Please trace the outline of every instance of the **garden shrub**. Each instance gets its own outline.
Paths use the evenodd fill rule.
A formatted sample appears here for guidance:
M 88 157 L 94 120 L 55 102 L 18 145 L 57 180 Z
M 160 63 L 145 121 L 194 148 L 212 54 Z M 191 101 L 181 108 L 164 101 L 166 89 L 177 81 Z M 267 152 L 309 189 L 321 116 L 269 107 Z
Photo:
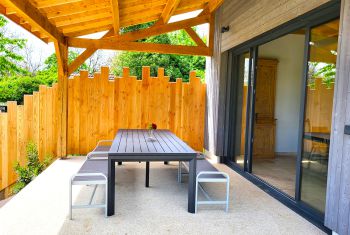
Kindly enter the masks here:
M 27 159 L 27 163 L 25 166 L 21 166 L 19 162 L 16 162 L 14 168 L 15 171 L 18 176 L 18 178 L 13 188 L 12 187 L 12 191 L 15 195 L 17 193 L 27 185 L 37 176 L 50 164 L 52 160 L 52 156 L 47 156 L 42 163 L 41 161 L 40 163 L 38 151 L 36 144 L 32 142 L 29 142 L 26 147 Z

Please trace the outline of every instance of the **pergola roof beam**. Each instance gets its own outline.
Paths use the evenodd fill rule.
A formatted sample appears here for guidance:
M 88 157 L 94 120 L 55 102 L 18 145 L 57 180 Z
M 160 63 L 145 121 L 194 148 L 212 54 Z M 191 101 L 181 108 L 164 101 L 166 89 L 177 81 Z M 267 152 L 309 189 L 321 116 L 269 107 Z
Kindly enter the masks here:
M 197 45 L 198 46 L 203 46 L 205 47 L 206 45 L 203 41 L 194 30 L 190 27 L 188 28 L 185 29 L 185 30 L 187 33 Z
M 208 6 L 210 13 L 214 12 L 218 7 L 220 7 L 224 0 L 211 0 L 208 2 Z
M 58 30 L 52 23 L 48 21 L 48 19 L 41 14 L 38 9 L 31 4 L 30 4 L 28 0 L 4 0 L 4 2 L 12 8 L 13 8 L 24 17 L 33 25 L 35 25 L 43 31 L 47 33 L 53 40 L 57 40 L 59 42 L 63 42 L 64 40 L 64 35 L 60 32 Z
M 158 22 L 160 22 L 164 24 L 168 23 L 168 22 L 170 18 L 174 13 L 176 9 L 180 2 L 180 0 L 168 0 L 166 5 L 165 6 L 163 11 Z
M 119 12 L 119 5 L 118 0 L 111 0 L 111 6 L 113 22 L 114 34 L 117 35 L 119 34 L 120 23 Z

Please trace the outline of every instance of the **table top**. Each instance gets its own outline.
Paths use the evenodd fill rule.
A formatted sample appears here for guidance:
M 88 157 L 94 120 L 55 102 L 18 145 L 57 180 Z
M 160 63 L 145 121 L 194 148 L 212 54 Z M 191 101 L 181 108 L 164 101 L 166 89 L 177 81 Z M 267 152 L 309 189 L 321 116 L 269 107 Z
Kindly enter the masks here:
M 318 132 L 305 132 L 304 135 L 305 138 L 308 139 L 318 141 L 327 142 L 327 144 L 330 140 L 330 133 Z
M 169 156 L 169 155 L 181 157 L 186 156 L 193 158 L 197 153 L 183 141 L 170 131 L 168 130 L 153 130 L 154 141 L 149 141 L 149 130 L 139 129 L 120 129 L 117 134 L 113 142 L 109 152 L 109 156 L 137 156 L 141 157 L 144 156 Z M 159 159 L 153 159 L 156 160 L 161 160 Z

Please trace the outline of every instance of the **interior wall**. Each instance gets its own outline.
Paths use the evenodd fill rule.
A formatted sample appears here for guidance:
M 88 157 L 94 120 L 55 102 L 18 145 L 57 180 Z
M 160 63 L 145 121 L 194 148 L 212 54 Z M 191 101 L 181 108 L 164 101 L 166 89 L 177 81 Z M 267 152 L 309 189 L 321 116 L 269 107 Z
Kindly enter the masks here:
M 290 34 L 272 41 L 259 47 L 259 58 L 272 58 L 278 60 L 276 86 L 275 110 L 276 128 L 275 152 L 280 153 L 293 153 L 297 152 L 298 140 L 299 117 L 300 113 L 301 85 L 303 73 L 304 49 L 305 35 Z

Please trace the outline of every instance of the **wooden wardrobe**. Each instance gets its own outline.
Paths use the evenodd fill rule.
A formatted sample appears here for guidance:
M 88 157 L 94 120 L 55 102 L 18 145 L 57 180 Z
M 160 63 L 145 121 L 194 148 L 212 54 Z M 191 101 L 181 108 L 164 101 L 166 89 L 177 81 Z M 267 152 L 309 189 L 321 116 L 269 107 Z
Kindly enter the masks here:
M 256 85 L 255 104 L 255 119 L 254 128 L 253 151 L 253 158 L 258 159 L 275 158 L 275 142 L 276 120 L 274 116 L 275 110 L 275 97 L 276 89 L 277 67 L 278 61 L 275 59 L 259 59 L 258 64 Z

